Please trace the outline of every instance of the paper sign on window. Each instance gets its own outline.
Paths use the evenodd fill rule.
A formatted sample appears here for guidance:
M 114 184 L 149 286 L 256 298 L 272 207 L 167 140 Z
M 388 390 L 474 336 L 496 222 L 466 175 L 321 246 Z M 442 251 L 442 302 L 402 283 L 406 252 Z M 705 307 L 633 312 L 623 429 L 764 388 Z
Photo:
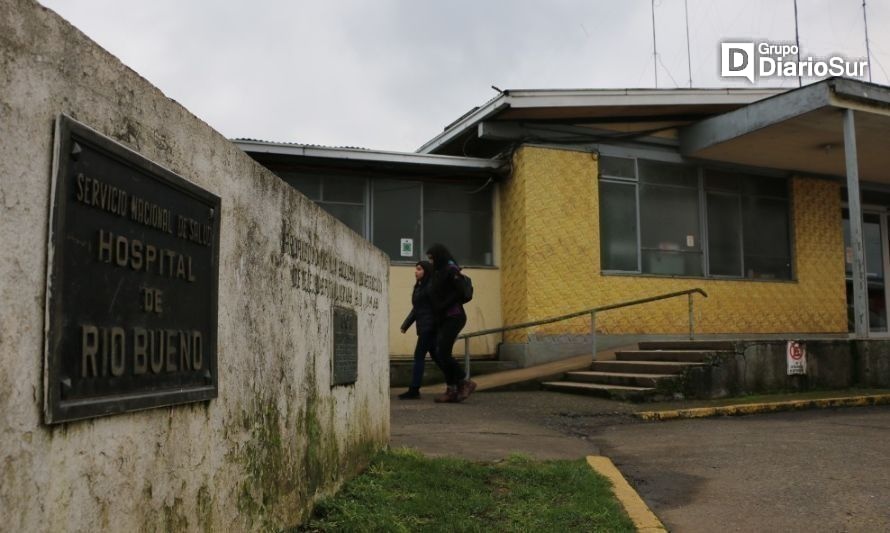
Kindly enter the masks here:
M 409 238 L 402 238 L 400 241 L 400 257 L 411 257 L 414 255 L 413 248 L 413 239 Z

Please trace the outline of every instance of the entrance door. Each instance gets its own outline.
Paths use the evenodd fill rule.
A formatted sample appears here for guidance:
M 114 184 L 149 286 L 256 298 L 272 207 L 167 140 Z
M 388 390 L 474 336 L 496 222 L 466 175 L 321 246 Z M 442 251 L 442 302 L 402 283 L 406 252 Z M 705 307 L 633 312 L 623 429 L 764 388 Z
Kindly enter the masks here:
M 888 241 L 888 213 L 863 209 L 863 243 L 865 252 L 868 308 L 867 320 L 870 333 L 880 336 L 890 335 L 888 328 L 888 294 L 885 283 L 885 274 L 890 268 L 890 241 Z M 846 282 L 848 321 L 848 331 L 854 331 L 853 317 L 852 250 L 850 242 L 849 212 L 844 208 L 843 216 L 846 257 Z

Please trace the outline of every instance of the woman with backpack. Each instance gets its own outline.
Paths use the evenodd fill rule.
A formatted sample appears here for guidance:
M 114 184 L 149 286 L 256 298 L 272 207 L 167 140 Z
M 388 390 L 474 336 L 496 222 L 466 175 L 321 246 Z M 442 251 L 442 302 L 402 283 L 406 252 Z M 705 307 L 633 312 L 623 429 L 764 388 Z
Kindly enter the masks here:
M 464 401 L 476 388 L 476 383 L 471 380 L 463 379 L 464 373 L 452 354 L 454 342 L 466 323 L 467 319 L 462 304 L 472 296 L 469 280 L 462 275 L 460 268 L 449 251 L 442 244 L 434 244 L 427 251 L 427 256 L 433 267 L 433 271 L 427 291 L 434 313 L 437 331 L 436 338 L 436 360 L 445 377 L 447 387 L 445 393 L 434 400 L 438 403 L 454 403 Z
M 419 399 L 424 370 L 426 353 L 429 353 L 434 362 L 436 362 L 436 323 L 432 306 L 427 291 L 432 273 L 432 264 L 427 261 L 418 261 L 415 266 L 415 283 L 412 295 L 412 309 L 401 326 L 400 330 L 403 335 L 412 324 L 416 324 L 416 330 L 418 338 L 415 348 L 411 382 L 408 390 L 397 397 L 402 400 Z

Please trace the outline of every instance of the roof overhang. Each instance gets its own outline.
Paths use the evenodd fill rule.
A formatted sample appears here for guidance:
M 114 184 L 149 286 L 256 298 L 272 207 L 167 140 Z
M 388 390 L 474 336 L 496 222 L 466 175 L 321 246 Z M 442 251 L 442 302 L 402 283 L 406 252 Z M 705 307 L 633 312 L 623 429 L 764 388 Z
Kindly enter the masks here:
M 587 123 L 680 120 L 685 123 L 734 109 L 783 92 L 787 89 L 723 89 L 566 89 L 544 90 L 508 90 L 449 125 L 443 132 L 418 149 L 418 153 L 454 153 L 470 139 L 476 138 L 479 126 L 488 121 L 526 121 L 576 124 Z
M 679 136 L 681 153 L 687 157 L 837 177 L 845 175 L 843 112 L 848 109 L 855 110 L 856 141 L 860 180 L 881 183 L 890 183 L 890 152 L 886 145 L 890 127 L 890 88 L 850 79 L 831 78 L 750 104 L 744 107 L 716 116 L 705 119 L 681 129 Z
M 396 170 L 423 175 L 437 175 L 441 174 L 458 175 L 464 174 L 473 176 L 498 174 L 506 171 L 506 163 L 502 160 L 412 153 L 371 150 L 355 148 L 337 148 L 239 139 L 232 141 L 236 146 L 256 159 L 272 160 L 282 163 L 289 163 L 320 168 L 358 168 L 368 170 Z

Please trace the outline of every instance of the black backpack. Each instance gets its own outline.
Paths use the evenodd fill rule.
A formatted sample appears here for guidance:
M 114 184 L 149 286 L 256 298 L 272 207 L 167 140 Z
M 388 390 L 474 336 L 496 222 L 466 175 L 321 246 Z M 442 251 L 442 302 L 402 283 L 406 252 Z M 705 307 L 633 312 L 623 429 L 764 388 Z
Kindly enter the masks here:
M 468 303 L 472 300 L 474 291 L 471 278 L 461 272 L 458 277 L 458 281 L 457 285 L 458 289 L 457 293 L 459 302 L 462 304 Z

